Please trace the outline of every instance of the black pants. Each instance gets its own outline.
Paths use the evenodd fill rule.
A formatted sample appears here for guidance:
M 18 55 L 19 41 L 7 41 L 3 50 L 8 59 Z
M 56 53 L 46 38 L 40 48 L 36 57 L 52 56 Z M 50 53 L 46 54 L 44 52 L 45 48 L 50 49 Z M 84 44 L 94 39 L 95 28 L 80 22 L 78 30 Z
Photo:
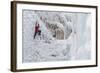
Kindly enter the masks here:
M 34 36 L 34 40 L 35 39 L 37 32 L 35 32 Z
M 37 31 L 39 32 L 35 32 L 34 36 L 34 40 L 37 34 L 40 36 L 41 34 L 41 30 Z

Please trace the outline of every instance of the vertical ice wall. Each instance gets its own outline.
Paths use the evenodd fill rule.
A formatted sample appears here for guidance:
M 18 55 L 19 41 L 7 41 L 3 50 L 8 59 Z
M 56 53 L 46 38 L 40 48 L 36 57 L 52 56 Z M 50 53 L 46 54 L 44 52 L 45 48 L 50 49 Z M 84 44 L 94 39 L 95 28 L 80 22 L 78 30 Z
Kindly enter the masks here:
M 91 43 L 90 45 L 91 39 L 91 16 L 90 15 L 92 14 L 86 13 L 78 13 L 77 16 L 77 25 L 76 30 L 77 28 L 76 32 L 77 30 L 77 41 L 76 39 L 77 43 L 77 48 L 76 55 L 77 53 L 76 58 L 77 59 L 90 59 L 91 55 L 90 57 L 91 53 L 91 46 L 90 48 Z
M 43 12 L 39 11 L 23 10 L 23 40 L 22 44 L 23 42 L 23 62 L 32 62 L 45 61 L 62 60 L 72 60 L 89 59 L 90 57 L 90 51 L 89 46 L 90 48 L 90 43 L 91 37 L 90 39 L 91 31 L 90 33 L 91 29 L 90 27 L 91 23 L 91 19 L 90 14 L 80 13 L 71 13 L 63 12 L 59 13 L 55 12 L 51 13 L 51 15 L 50 16 L 50 12 L 46 12 L 46 11 Z M 40 18 L 40 16 L 43 16 L 48 18 L 48 20 L 53 21 L 48 23 L 55 23 L 55 20 L 58 23 L 60 23 L 65 27 L 63 28 L 64 32 L 64 40 L 59 41 L 55 40 L 55 42 L 50 42 L 46 41 L 46 43 L 42 41 L 38 42 L 39 37 L 38 37 L 35 39 L 33 38 L 34 34 L 36 20 L 39 23 L 42 31 L 42 35 L 46 36 L 45 37 L 44 39 L 42 36 L 42 40 L 46 40 L 52 38 L 53 38 L 51 33 L 50 32 L 46 27 L 45 25 L 46 25 Z M 53 18 L 54 14 L 56 17 L 57 18 Z M 49 43 L 51 44 L 48 44 Z

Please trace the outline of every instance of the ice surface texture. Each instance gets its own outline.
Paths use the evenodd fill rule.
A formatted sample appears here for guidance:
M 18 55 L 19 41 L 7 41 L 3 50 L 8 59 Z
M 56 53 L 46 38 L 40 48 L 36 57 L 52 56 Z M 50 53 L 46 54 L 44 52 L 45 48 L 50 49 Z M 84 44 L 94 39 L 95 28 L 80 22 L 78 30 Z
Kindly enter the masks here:
M 22 39 L 23 37 L 22 44 L 22 59 L 23 63 L 30 62 L 39 62 L 54 61 L 77 60 L 81 60 L 90 59 L 91 57 L 91 38 L 91 27 L 90 29 L 91 23 L 91 14 L 87 13 L 77 13 L 61 12 L 49 11 L 45 11 L 27 10 L 23 10 L 22 13 L 23 17 L 22 18 L 23 21 L 22 26 Z M 34 40 L 35 27 L 36 21 L 40 25 L 41 35 L 36 35 L 35 39 Z

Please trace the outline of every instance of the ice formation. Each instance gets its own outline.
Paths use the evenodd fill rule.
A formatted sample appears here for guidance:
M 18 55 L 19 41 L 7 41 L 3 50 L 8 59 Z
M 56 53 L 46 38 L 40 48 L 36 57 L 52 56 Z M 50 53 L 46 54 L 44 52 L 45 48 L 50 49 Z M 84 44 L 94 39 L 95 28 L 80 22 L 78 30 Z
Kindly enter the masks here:
M 61 12 L 47 11 L 23 10 L 23 26 L 22 34 L 23 40 L 22 42 L 23 46 L 22 53 L 23 58 L 22 59 L 24 63 L 27 62 L 36 62 L 53 61 L 71 60 L 91 59 L 89 58 L 91 57 L 90 55 L 91 53 L 90 48 L 91 42 L 90 44 L 91 39 L 90 34 L 91 34 L 90 30 L 91 30 L 89 26 L 90 22 L 88 23 L 86 22 L 91 20 L 90 19 L 90 14 L 80 13 L 75 13 Z M 41 31 L 41 35 L 36 35 L 36 37 L 35 39 L 33 38 L 34 34 L 36 20 L 39 23 Z

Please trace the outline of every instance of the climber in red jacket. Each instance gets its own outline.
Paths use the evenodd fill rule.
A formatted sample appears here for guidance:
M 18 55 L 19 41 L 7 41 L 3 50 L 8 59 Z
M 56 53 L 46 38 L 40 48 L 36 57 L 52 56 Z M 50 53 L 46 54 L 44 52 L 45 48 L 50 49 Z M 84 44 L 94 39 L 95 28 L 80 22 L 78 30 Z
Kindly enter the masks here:
M 41 35 L 41 30 L 38 28 L 40 28 L 39 23 L 36 22 L 35 27 L 34 40 L 37 34 L 40 35 Z

